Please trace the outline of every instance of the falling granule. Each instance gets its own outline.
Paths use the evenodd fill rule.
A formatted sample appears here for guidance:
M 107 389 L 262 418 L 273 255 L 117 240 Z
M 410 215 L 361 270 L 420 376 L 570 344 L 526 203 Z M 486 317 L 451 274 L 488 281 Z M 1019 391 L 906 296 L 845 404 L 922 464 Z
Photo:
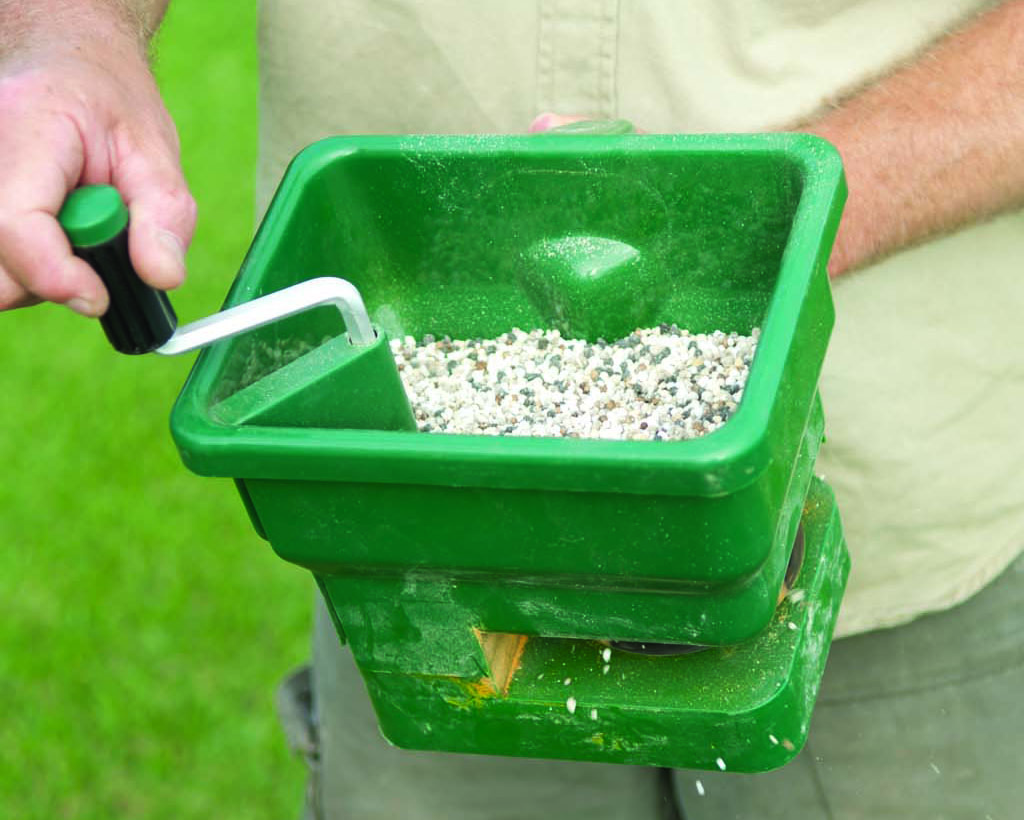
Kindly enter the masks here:
M 610 663 L 612 652 L 610 647 L 605 647 L 602 651 L 601 655 L 603 660 L 606 664 Z
M 721 771 L 726 771 L 726 764 L 723 758 L 719 757 L 716 760 L 716 764 Z
M 606 663 L 603 667 L 602 672 L 606 676 L 609 672 L 610 668 L 610 664 Z
M 595 708 L 590 711 L 590 716 L 591 720 L 595 720 L 595 722 L 598 718 L 598 710 Z
M 705 796 L 705 791 L 702 783 L 699 779 L 695 781 L 696 790 L 699 796 Z
M 544 675 L 544 673 L 540 673 L 537 677 L 537 680 L 539 680 L 543 679 Z
M 779 745 L 779 741 L 773 734 L 769 734 L 769 738 L 770 742 L 774 745 Z
M 941 772 L 939 768 L 934 762 L 930 762 L 929 764 L 932 770 L 937 774 L 941 774 Z
M 566 708 L 570 714 L 574 714 L 576 710 L 577 702 L 574 697 L 570 696 L 566 702 Z
M 571 684 L 572 680 L 571 678 L 566 678 L 563 682 L 565 686 L 569 686 Z

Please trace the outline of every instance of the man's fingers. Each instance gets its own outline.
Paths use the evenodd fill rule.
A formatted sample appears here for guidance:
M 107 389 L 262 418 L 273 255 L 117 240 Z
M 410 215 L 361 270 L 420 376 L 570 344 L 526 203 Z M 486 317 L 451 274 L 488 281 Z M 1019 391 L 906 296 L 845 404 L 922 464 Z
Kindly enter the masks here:
M 68 242 L 55 217 L 69 188 L 74 185 L 82 169 L 83 151 L 78 131 L 69 117 L 54 116 L 48 111 L 25 111 L 25 101 L 31 93 L 47 100 L 47 92 L 38 88 L 30 77 L 4 81 L 1 97 L 6 107 L 2 120 L 10 119 L 11 127 L 0 128 L 0 163 L 4 176 L 0 191 L 0 293 L 0 309 L 25 306 L 45 299 L 65 303 L 75 300 L 74 309 L 86 315 L 98 315 L 106 309 L 107 297 L 103 285 L 89 267 L 73 256 Z
M 134 267 L 142 279 L 155 287 L 165 290 L 181 285 L 185 277 L 185 253 L 194 231 L 196 216 L 196 206 L 179 168 L 170 162 L 147 163 L 137 157 L 115 175 L 115 182 L 125 199 L 130 211 L 129 250 Z
M 18 282 L 11 277 L 0 266 L 0 311 L 24 307 L 40 303 L 40 299 L 27 292 Z
M 601 117 L 567 116 L 548 112 L 538 115 L 528 127 L 528 133 L 541 133 L 556 128 L 579 122 L 593 121 L 596 129 L 587 131 L 589 133 L 626 133 L 647 134 L 644 129 L 637 128 L 625 120 L 615 119 L 611 120 Z M 614 131 L 601 130 L 600 126 L 605 124 L 616 127 Z
M 0 264 L 10 277 L 30 294 L 45 300 L 66 304 L 77 312 L 87 316 L 100 316 L 106 311 L 108 300 L 105 288 L 96 273 L 83 261 L 72 255 L 68 240 L 54 217 L 43 211 L 37 210 L 9 215 L 0 221 Z
M 550 112 L 546 112 L 537 116 L 530 125 L 528 129 L 528 133 L 538 133 L 547 131 L 560 126 L 589 119 L 587 117 L 579 116 L 566 116 L 560 115 Z
M 101 315 L 108 308 L 108 295 L 99 278 L 85 262 L 75 257 L 55 217 L 69 192 L 81 184 L 111 183 L 120 190 L 130 211 L 129 252 L 141 279 L 160 289 L 175 287 L 184 280 L 184 253 L 194 230 L 195 206 L 180 171 L 177 137 L 144 63 L 129 67 L 114 81 L 87 53 L 80 59 L 60 55 L 54 63 L 0 77 L 0 287 L 0 308 L 18 306 L 39 299 L 62 303 L 87 316 Z

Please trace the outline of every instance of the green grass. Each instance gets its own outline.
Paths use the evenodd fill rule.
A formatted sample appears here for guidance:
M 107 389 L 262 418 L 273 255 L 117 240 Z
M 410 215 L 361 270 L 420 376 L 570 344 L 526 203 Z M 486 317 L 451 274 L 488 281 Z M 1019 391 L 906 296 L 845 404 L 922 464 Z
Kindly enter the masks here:
M 273 713 L 273 690 L 280 676 L 306 657 L 311 591 L 306 574 L 281 562 L 253 532 L 230 482 L 199 478 L 183 469 L 168 433 L 167 415 L 192 361 L 120 356 L 109 348 L 98 325 L 53 305 L 0 315 L 0 408 L 5 432 L 0 438 L 0 709 L 0 816 L 15 818 L 284 818 L 296 816 L 301 800 L 304 768 L 287 752 Z M 183 321 L 217 310 L 248 244 L 252 229 L 257 117 L 256 4 L 218 0 L 175 0 L 158 44 L 157 74 L 181 134 L 184 166 L 200 208 L 199 228 L 189 256 L 190 281 L 172 298 Z

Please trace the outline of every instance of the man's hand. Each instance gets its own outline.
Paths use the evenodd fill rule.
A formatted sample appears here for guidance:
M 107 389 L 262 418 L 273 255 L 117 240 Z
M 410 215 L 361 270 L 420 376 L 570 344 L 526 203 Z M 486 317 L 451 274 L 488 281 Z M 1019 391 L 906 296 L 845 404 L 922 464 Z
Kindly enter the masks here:
M 55 218 L 67 194 L 79 185 L 109 183 L 118 188 L 130 209 L 129 251 L 140 278 L 160 289 L 176 288 L 184 279 L 184 253 L 195 227 L 195 207 L 180 169 L 178 137 L 149 70 L 137 17 L 125 18 L 124 3 L 0 0 L 0 243 L 0 310 L 48 301 L 59 302 L 86 316 L 102 316 L 109 302 L 104 286 L 89 266 L 72 255 L 70 246 Z

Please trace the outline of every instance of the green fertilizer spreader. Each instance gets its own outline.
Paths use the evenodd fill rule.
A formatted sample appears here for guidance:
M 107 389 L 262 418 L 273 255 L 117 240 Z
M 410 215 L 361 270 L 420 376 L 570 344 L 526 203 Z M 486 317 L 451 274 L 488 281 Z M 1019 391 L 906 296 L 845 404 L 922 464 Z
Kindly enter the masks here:
M 849 565 L 832 492 L 812 474 L 824 427 L 817 384 L 834 315 L 825 268 L 845 195 L 840 159 L 824 141 L 801 135 L 723 136 L 541 135 L 537 136 L 332 138 L 308 147 L 291 164 L 226 301 L 230 308 L 317 276 L 342 276 L 361 292 L 374 331 L 358 344 L 336 308 L 320 306 L 215 345 L 201 354 L 172 414 L 172 430 L 185 464 L 199 474 L 233 477 L 254 525 L 281 557 L 311 571 L 365 679 L 384 736 L 404 748 L 757 772 L 779 767 L 804 743 Z M 699 439 L 673 442 L 491 437 L 418 432 L 386 341 L 390 337 L 492 338 L 514 328 L 558 328 L 565 337 L 615 339 L 664 322 L 699 332 L 762 330 L 741 404 L 723 428 Z

